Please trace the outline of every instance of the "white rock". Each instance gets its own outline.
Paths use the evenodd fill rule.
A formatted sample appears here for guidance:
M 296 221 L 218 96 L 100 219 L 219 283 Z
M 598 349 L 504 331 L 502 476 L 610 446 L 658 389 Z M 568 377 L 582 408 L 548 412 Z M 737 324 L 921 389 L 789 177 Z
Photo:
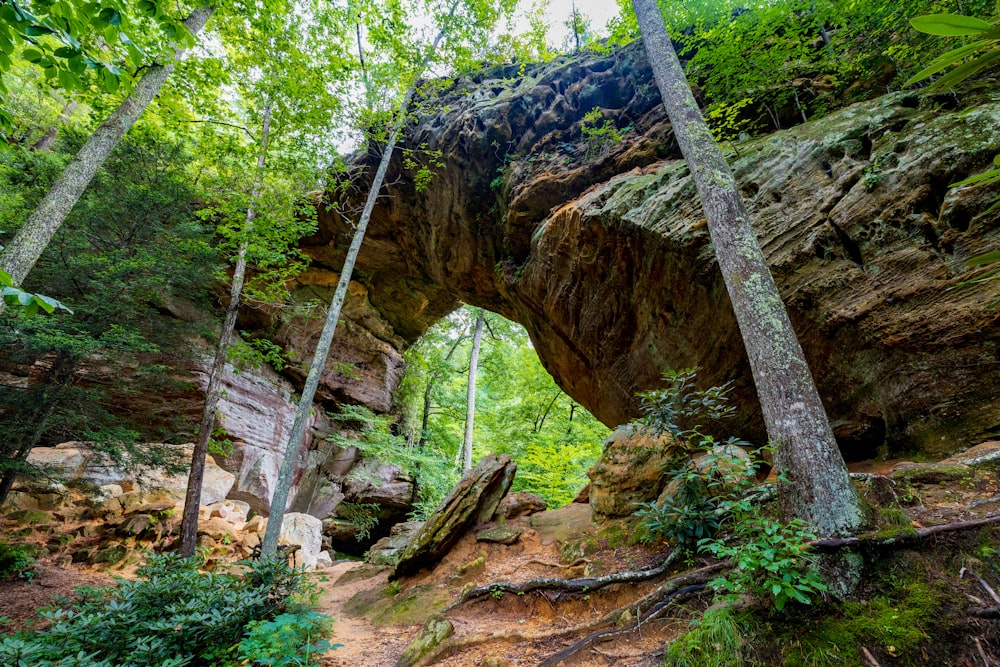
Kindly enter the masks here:
M 87 462 L 89 453 L 85 453 L 82 449 L 75 447 L 65 447 L 61 445 L 56 447 L 36 447 L 29 452 L 27 463 L 46 468 L 60 476 L 72 479 L 80 477 Z M 71 445 L 76 443 L 64 443 L 64 445 Z
M 242 529 L 246 523 L 248 514 L 250 510 L 250 506 L 247 502 L 226 499 L 219 502 L 211 504 L 202 508 L 203 512 L 206 509 L 209 517 L 218 517 L 227 521 L 237 527 L 237 529 Z
M 297 545 L 301 547 L 295 555 L 295 564 L 309 570 L 315 569 L 317 565 L 317 560 L 322 549 L 322 521 L 310 515 L 301 513 L 286 513 L 283 519 L 279 538 L 279 544 L 290 545 Z
M 320 552 L 318 556 L 317 555 L 316 569 L 322 569 L 334 566 L 333 565 L 333 561 L 328 551 L 325 550 Z

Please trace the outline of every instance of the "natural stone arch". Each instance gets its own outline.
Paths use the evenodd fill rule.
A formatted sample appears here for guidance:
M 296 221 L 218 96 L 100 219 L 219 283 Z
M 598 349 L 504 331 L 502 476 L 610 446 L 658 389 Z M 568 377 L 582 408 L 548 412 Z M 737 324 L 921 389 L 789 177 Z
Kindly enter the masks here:
M 334 359 L 359 364 L 360 379 L 327 377 L 327 397 L 365 403 L 384 411 L 401 370 L 401 351 L 461 302 L 487 308 L 525 326 L 543 363 L 563 389 L 609 426 L 637 415 L 635 392 L 656 386 L 664 369 L 699 366 L 705 383 L 735 380 L 734 396 L 741 408 L 734 430 L 761 443 L 764 435 L 742 347 L 686 168 L 679 160 L 641 49 L 632 46 L 606 56 L 587 55 L 526 68 L 523 77 L 511 66 L 457 81 L 408 127 L 406 145 L 441 151 L 443 166 L 422 193 L 397 158 L 360 255 L 344 331 L 335 343 Z M 947 291 L 965 277 L 964 260 L 997 244 L 996 214 L 987 214 L 989 193 L 948 190 L 947 185 L 985 166 L 991 158 L 1000 105 L 988 105 L 964 117 L 921 110 L 914 96 L 898 93 L 744 145 L 732 160 L 771 266 L 846 454 L 870 457 L 880 447 L 950 451 L 998 433 L 998 319 L 983 307 L 1000 292 L 1000 280 L 959 291 Z M 321 207 L 319 231 L 302 244 L 314 267 L 300 279 L 299 294 L 330 289 L 350 230 L 339 213 L 363 196 L 365 170 L 378 156 L 357 156 L 353 184 L 327 196 L 341 208 Z M 631 127 L 616 144 L 588 147 L 580 134 L 584 115 L 596 106 L 619 128 Z M 287 321 L 277 337 L 296 349 L 307 349 L 309 326 Z

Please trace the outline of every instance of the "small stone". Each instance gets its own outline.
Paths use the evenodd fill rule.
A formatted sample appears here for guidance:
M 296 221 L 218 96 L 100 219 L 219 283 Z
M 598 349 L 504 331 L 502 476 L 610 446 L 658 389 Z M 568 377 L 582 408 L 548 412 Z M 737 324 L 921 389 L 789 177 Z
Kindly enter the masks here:
M 506 545 L 511 545 L 517 542 L 523 533 L 522 530 L 504 526 L 500 526 L 479 532 L 476 538 L 478 542 L 496 543 Z
M 461 565 L 457 569 L 457 576 L 462 577 L 473 572 L 481 571 L 485 565 L 485 555 L 479 555 L 478 557 Z
M 515 663 L 509 659 L 497 656 L 485 656 L 480 663 L 481 667 L 514 667 Z

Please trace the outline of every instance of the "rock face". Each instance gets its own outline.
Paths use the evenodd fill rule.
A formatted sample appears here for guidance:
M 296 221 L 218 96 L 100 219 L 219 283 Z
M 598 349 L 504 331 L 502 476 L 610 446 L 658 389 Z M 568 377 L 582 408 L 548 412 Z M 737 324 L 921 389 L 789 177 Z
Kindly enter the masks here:
M 392 574 L 392 578 L 411 575 L 424 568 L 433 567 L 469 527 L 488 521 L 494 515 L 500 502 L 510 487 L 517 467 L 507 455 L 490 455 L 483 458 L 476 467 L 466 475 L 432 515 L 425 521 L 401 555 Z
M 408 344 L 462 301 L 494 310 L 525 325 L 546 368 L 564 389 L 609 425 L 624 423 L 639 412 L 634 392 L 658 386 L 663 370 L 699 366 L 705 385 L 734 380 L 733 398 L 742 409 L 729 430 L 762 444 L 765 436 L 742 345 L 716 263 L 692 181 L 678 155 L 640 44 L 603 56 L 590 55 L 527 68 L 521 77 L 513 66 L 459 79 L 440 95 L 440 111 L 419 116 L 409 127 L 405 145 L 441 151 L 444 164 L 427 190 L 417 193 L 412 174 L 396 159 L 357 264 L 358 292 L 379 316 L 352 320 L 389 345 Z M 1000 140 L 1000 103 L 990 103 L 966 112 L 950 112 L 907 92 L 852 106 L 820 120 L 740 145 L 731 161 L 756 224 L 758 234 L 848 458 L 870 456 L 881 448 L 947 452 L 996 433 L 999 317 L 984 307 L 1000 294 L 1000 280 L 955 288 L 979 270 L 964 268 L 967 258 L 995 248 L 1000 238 L 988 191 L 950 189 L 948 185 L 987 167 Z M 320 230 L 303 244 L 317 272 L 339 270 L 350 229 L 321 208 Z M 623 139 L 602 144 L 582 136 L 583 116 L 597 106 Z M 394 373 L 387 354 L 371 352 L 370 386 L 391 386 Z M 357 157 L 359 192 L 379 155 Z M 342 206 L 356 206 L 352 197 L 339 197 Z M 350 325 L 343 335 L 360 336 Z
M 133 475 L 104 463 L 84 442 L 66 442 L 53 447 L 37 447 L 31 450 L 28 459 L 29 464 L 42 466 L 54 471 L 61 478 L 86 482 L 107 491 L 108 495 L 117 496 L 122 492 L 124 486 L 134 487 L 138 481 Z M 200 505 L 208 505 L 219 502 L 226 498 L 234 484 L 235 476 L 216 464 L 210 455 L 206 461 Z M 161 491 L 182 503 L 187 489 L 187 475 L 168 476 L 155 473 L 144 477 L 141 481 L 144 489 Z M 190 461 L 192 445 L 177 445 L 183 452 L 184 460 Z

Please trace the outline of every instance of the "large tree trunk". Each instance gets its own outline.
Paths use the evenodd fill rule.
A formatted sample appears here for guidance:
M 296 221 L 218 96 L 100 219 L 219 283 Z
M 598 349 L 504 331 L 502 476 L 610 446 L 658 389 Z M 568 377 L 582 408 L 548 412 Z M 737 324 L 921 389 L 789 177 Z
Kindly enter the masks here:
M 96 173 L 120 141 L 156 95 L 185 51 L 178 49 L 173 60 L 163 65 L 156 64 L 148 68 L 128 96 L 114 112 L 98 126 L 64 170 L 15 237 L 0 254 L 0 268 L 10 274 L 15 285 L 21 285 Z M 205 8 L 193 10 L 183 24 L 194 34 L 199 33 L 214 10 L 214 5 Z M 0 300 L 0 312 L 4 311 L 4 304 Z
M 261 547 L 261 557 L 266 558 L 275 554 L 295 468 L 303 445 L 306 427 L 319 381 L 326 362 L 360 248 L 376 202 L 383 184 L 399 134 L 406 120 L 407 110 L 416 90 L 416 77 L 405 93 L 378 166 L 344 263 L 303 389 L 270 505 L 269 519 Z M 446 33 L 442 30 L 438 33 L 420 69 L 421 74 Z M 457 6 L 457 0 L 451 10 L 452 16 Z
M 467 407 L 463 441 L 461 453 L 463 475 L 472 469 L 472 456 L 477 374 L 478 370 L 478 360 L 481 344 L 484 319 L 481 309 L 476 320 L 468 374 L 467 397 Z
M 246 255 L 256 216 L 255 205 L 261 194 L 263 179 L 263 169 L 266 158 L 272 115 L 272 105 L 270 101 L 264 107 L 260 150 L 257 160 L 257 173 L 252 190 L 250 204 L 247 210 L 232 281 L 229 304 L 219 340 L 207 388 L 204 409 L 199 428 L 199 435 L 193 451 L 180 532 L 180 554 L 184 557 L 194 556 L 196 545 L 200 502 L 207 452 L 214 426 L 222 378 L 237 318 L 246 271 Z
M 734 178 L 700 113 L 672 46 L 655 0 L 633 0 L 645 48 L 678 144 L 693 175 L 703 205 L 719 265 L 731 299 L 751 365 L 770 440 L 775 445 L 775 462 L 779 475 L 779 502 L 784 518 L 802 518 L 824 536 L 850 533 L 862 523 L 863 513 L 801 349 L 757 241 Z

